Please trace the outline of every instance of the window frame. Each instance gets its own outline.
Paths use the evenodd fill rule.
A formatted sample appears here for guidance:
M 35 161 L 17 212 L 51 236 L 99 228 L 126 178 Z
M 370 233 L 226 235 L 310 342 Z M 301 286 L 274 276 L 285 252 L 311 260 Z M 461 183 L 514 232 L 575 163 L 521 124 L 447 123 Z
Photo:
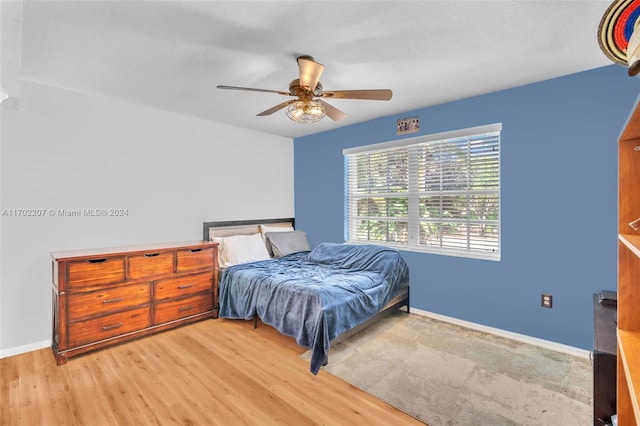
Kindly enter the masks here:
M 501 260 L 501 152 L 502 122 L 493 124 L 414 137 L 344 149 L 344 238 L 346 242 L 356 244 L 374 244 L 392 247 L 401 250 L 489 260 L 497 261 Z M 440 197 L 463 195 L 469 198 L 484 194 L 490 198 L 494 196 L 498 206 L 492 212 L 497 214 L 497 219 L 474 219 L 468 218 L 459 220 L 460 228 L 466 229 L 466 241 L 467 248 L 444 247 L 441 239 L 439 245 L 428 245 L 420 242 L 420 223 L 430 222 L 420 215 L 420 200 L 428 197 L 424 191 L 419 190 L 419 168 L 431 163 L 426 162 L 420 163 L 415 149 L 436 144 L 459 143 L 461 139 L 467 138 L 467 146 L 470 151 L 473 138 L 489 136 L 497 141 L 497 154 L 494 150 L 492 154 L 497 164 L 497 176 L 492 180 L 498 182 L 496 187 L 481 190 L 470 188 L 470 180 L 467 180 L 467 188 L 463 190 L 443 190 L 443 176 L 438 177 L 441 183 L 441 189 L 437 191 Z M 396 174 L 399 166 L 383 154 L 406 148 L 405 170 L 408 190 L 396 192 L 356 192 L 354 181 L 357 165 L 352 170 L 350 160 L 355 161 L 357 155 L 381 153 L 385 161 L 391 161 L 391 166 L 377 170 Z M 396 242 L 367 238 L 357 238 L 357 220 L 370 221 L 377 219 L 391 226 L 396 218 L 398 222 L 407 222 L 406 242 Z M 372 216 L 368 215 L 358 216 L 358 199 L 372 199 L 381 197 L 386 200 L 393 199 L 406 198 L 407 208 L 407 216 Z M 493 251 L 472 248 L 472 243 L 477 241 L 481 246 L 483 240 L 479 237 L 474 239 L 470 230 L 471 226 L 490 226 L 495 228 L 495 247 L 492 239 L 490 244 Z M 447 222 L 451 223 L 457 221 L 442 217 L 442 211 L 440 216 L 436 216 L 432 222 L 437 223 Z M 464 167 L 471 167 L 472 157 L 468 156 Z

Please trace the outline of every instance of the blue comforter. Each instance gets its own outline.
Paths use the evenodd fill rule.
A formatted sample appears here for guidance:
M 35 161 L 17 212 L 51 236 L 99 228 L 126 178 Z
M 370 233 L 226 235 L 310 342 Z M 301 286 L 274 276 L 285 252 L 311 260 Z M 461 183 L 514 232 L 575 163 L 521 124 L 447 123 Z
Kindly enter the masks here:
M 235 319 L 252 319 L 256 314 L 265 323 L 274 327 L 284 334 L 294 337 L 299 345 L 312 350 L 310 370 L 315 375 L 327 359 L 331 340 L 375 315 L 409 283 L 408 267 L 398 251 L 380 246 L 322 243 L 310 252 L 298 252 L 280 258 L 233 266 L 226 269 L 221 276 L 219 287 L 220 317 Z

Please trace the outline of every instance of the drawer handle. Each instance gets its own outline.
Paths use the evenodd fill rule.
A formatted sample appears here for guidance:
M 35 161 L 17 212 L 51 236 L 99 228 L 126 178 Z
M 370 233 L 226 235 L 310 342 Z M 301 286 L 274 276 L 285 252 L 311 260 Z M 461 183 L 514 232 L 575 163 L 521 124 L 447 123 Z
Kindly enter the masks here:
M 103 304 L 112 303 L 114 303 L 119 302 L 123 300 L 122 297 L 118 297 L 120 298 L 110 299 L 106 299 L 102 301 Z
M 105 258 L 101 258 L 103 259 L 92 259 L 86 261 L 89 263 L 102 263 L 106 261 L 107 259 Z
M 115 324 L 106 326 L 102 326 L 102 330 L 105 331 L 117 328 L 122 326 L 122 323 L 117 323 Z
M 198 252 L 202 250 L 203 249 L 199 248 L 197 249 L 190 249 L 189 251 L 193 253 Z
M 193 309 L 193 307 L 194 306 L 190 305 L 185 307 L 180 307 L 179 310 L 179 312 L 181 312 Z
M 146 257 L 155 257 L 159 255 L 161 253 L 148 253 L 143 255 Z
M 182 285 L 178 286 L 178 289 L 187 289 L 193 287 L 194 284 L 185 284 L 187 285 Z

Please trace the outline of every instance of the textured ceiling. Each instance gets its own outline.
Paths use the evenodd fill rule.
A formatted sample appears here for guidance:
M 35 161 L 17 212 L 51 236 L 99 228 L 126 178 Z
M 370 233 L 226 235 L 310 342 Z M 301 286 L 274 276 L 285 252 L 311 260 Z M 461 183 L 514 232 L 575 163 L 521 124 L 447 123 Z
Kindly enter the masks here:
M 19 76 L 23 79 L 116 99 L 287 137 L 297 137 L 394 114 L 612 64 L 598 48 L 597 27 L 611 1 L 481 1 L 258 1 L 22 1 L 20 44 L 17 51 L 7 51 L 3 37 L 3 63 L 16 56 L 20 58 Z M 286 91 L 298 72 L 295 58 L 301 54 L 309 54 L 325 66 L 321 81 L 326 90 L 391 88 L 393 93 L 392 101 L 330 100 L 331 104 L 348 114 L 345 120 L 334 122 L 327 117 L 315 124 L 303 125 L 290 121 L 282 110 L 268 117 L 255 117 L 258 113 L 288 99 L 279 94 L 221 90 L 215 88 L 220 84 Z

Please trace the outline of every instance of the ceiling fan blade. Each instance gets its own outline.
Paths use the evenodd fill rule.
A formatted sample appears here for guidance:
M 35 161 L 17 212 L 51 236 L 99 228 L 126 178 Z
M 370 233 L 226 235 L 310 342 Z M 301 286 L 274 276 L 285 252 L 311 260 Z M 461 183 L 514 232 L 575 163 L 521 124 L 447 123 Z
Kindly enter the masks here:
M 321 99 L 316 99 L 314 100 L 322 104 L 325 110 L 326 114 L 330 118 L 335 121 L 341 120 L 347 117 L 347 114 L 339 110 Z
M 221 89 L 241 90 L 248 91 L 262 92 L 271 93 L 275 93 L 290 96 L 294 96 L 291 93 L 283 91 L 264 89 L 251 88 L 234 86 L 221 85 L 217 85 L 216 88 Z
M 300 86 L 308 87 L 313 94 L 324 68 L 322 64 L 315 62 L 312 57 L 308 56 L 299 56 L 297 60 L 299 68 L 299 78 Z
M 322 92 L 321 97 L 339 99 L 352 99 L 375 100 L 390 100 L 392 97 L 392 91 L 389 89 L 373 89 L 369 90 L 348 90 L 326 91 Z
M 269 109 L 257 114 L 257 116 L 267 116 L 272 114 L 284 108 L 290 104 L 294 102 L 296 102 L 296 100 L 288 100 Z

